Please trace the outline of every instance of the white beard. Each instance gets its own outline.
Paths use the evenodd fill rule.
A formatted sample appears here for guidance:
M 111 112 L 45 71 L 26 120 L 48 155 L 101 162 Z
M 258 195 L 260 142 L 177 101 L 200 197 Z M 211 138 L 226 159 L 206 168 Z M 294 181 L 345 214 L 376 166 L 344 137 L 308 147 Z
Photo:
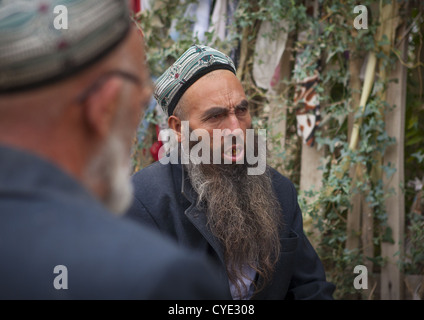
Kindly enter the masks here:
M 110 210 L 116 214 L 120 215 L 124 214 L 131 204 L 132 200 L 133 190 L 133 186 L 130 177 L 131 167 L 129 163 L 126 165 L 122 164 L 118 164 L 117 160 L 116 167 L 112 171 L 110 185 L 110 191 L 109 195 L 105 200 L 105 206 Z
M 130 176 L 131 170 L 131 163 L 124 144 L 119 137 L 119 134 L 114 133 L 110 135 L 98 154 L 92 160 L 86 172 L 86 179 L 89 188 L 99 184 L 107 190 L 104 195 L 100 200 L 109 210 L 118 215 L 124 214 L 131 204 L 132 201 L 133 187 Z

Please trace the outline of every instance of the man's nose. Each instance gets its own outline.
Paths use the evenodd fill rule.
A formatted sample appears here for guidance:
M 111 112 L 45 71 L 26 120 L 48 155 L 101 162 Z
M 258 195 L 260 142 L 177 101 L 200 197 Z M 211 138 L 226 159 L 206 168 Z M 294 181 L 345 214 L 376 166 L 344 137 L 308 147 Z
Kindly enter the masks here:
M 231 131 L 227 133 L 229 134 L 233 134 L 236 133 L 233 131 L 238 131 L 238 129 L 241 129 L 239 120 L 235 114 L 234 113 L 230 113 L 232 114 L 229 114 L 226 122 L 225 123 L 225 128 L 223 128 L 228 130 L 226 131 Z
M 243 135 L 243 131 L 240 126 L 240 123 L 236 116 L 232 115 L 230 115 L 234 118 L 228 120 L 225 127 L 222 132 L 223 133 L 224 141 L 227 139 L 232 139 L 229 141 L 233 141 L 234 138 L 238 139 L 239 138 L 243 138 L 244 134 Z

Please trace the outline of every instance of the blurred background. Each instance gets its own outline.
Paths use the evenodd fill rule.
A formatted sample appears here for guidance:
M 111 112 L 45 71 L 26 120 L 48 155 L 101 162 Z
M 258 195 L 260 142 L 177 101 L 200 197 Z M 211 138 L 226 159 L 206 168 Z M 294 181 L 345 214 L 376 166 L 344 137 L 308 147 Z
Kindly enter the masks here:
M 424 198 L 422 194 L 424 179 L 424 57 L 423 39 L 424 29 L 424 1 L 281 0 L 256 1 L 244 0 L 133 0 L 134 16 L 145 36 L 147 58 L 153 81 L 159 76 L 193 43 L 209 45 L 227 53 L 234 61 L 250 103 L 254 127 L 267 129 L 268 163 L 292 180 L 296 185 L 304 218 L 305 230 L 324 263 L 328 279 L 336 284 L 335 299 L 388 299 L 424 299 Z M 159 131 L 167 128 L 166 118 L 152 97 L 149 109 L 139 129 L 133 150 L 134 172 L 159 159 L 162 144 L 158 139 Z M 367 266 L 366 289 L 355 289 L 353 283 L 357 275 L 353 269 L 358 265 Z

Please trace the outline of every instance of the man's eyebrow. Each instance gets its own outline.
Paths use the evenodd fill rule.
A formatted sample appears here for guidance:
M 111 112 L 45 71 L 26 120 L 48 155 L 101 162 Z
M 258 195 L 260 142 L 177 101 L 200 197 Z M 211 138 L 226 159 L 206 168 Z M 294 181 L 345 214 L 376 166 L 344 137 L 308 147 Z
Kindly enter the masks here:
M 204 112 L 201 117 L 201 120 L 204 121 L 208 120 L 210 117 L 218 115 L 225 114 L 229 112 L 228 108 L 217 106 L 209 109 Z M 235 106 L 235 109 L 238 109 L 247 108 L 248 106 L 249 105 L 247 100 L 245 99 L 243 99 L 239 104 Z
M 245 99 L 244 99 L 234 108 L 238 109 L 236 108 L 247 108 L 249 104 L 247 100 Z

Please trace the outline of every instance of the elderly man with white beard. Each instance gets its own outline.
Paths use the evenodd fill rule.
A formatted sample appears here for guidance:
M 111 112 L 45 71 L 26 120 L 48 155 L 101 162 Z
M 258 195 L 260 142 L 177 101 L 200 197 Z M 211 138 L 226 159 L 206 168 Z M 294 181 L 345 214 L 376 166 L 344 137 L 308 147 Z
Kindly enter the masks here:
M 326 280 L 325 272 L 319 257 L 304 233 L 302 218 L 294 185 L 285 177 L 270 167 L 255 173 L 248 170 L 262 167 L 261 161 L 266 161 L 262 140 L 257 135 L 251 140 L 252 123 L 247 99 L 242 86 L 237 77 L 233 61 L 224 53 L 204 45 L 192 45 L 156 82 L 154 96 L 168 117 L 168 124 L 177 140 L 177 152 L 171 150 L 165 157 L 134 174 L 134 201 L 127 213 L 127 217 L 151 226 L 186 246 L 194 249 L 214 259 L 220 268 L 220 275 L 226 282 L 229 299 L 333 299 L 334 285 Z M 249 155 L 257 154 L 257 163 L 252 163 Z M 175 154 L 180 155 L 175 162 Z M 149 181 L 148 186 L 142 181 Z
M 114 0 L 66 1 L 30 1 L 2 0 L 0 4 L 0 288 L 0 299 L 221 299 L 226 297 L 225 283 L 220 283 L 210 261 L 192 251 L 180 248 L 159 234 L 121 217 L 132 200 L 132 186 L 130 178 L 130 159 L 132 142 L 146 105 L 151 97 L 152 89 L 145 61 L 142 34 L 130 18 L 130 12 L 125 1 Z M 54 27 L 55 7 L 67 8 L 68 29 L 59 30 Z

